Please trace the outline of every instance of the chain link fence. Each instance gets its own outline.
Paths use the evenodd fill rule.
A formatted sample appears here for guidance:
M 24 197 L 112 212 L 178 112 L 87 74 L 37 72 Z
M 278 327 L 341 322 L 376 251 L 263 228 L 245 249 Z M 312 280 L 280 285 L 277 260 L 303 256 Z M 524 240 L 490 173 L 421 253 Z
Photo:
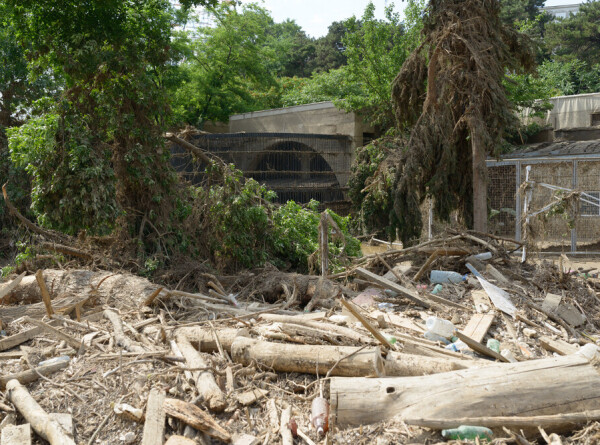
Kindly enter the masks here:
M 488 160 L 488 195 L 491 208 L 489 231 L 493 233 L 521 240 L 524 235 L 522 226 L 524 211 L 525 183 L 529 186 L 530 193 L 527 205 L 527 213 L 530 217 L 527 227 L 527 236 L 541 251 L 589 254 L 600 254 L 600 155 L 587 155 L 572 157 L 551 157 L 494 161 Z

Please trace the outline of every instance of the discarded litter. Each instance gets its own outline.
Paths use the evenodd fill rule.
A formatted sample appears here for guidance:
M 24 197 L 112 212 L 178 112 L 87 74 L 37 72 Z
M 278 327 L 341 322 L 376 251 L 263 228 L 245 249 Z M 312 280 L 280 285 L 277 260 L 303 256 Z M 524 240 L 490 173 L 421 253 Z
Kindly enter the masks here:
M 455 328 L 454 324 L 450 321 L 435 317 L 429 317 L 426 321 L 426 326 L 428 331 L 434 334 L 438 335 L 447 339 L 451 338 L 454 334 Z
M 444 438 L 457 440 L 468 439 L 472 440 L 477 438 L 482 439 L 491 439 L 494 433 L 489 429 L 484 427 L 476 426 L 461 425 L 457 428 L 451 429 L 447 429 L 442 431 L 442 435 Z
M 430 280 L 432 284 L 440 284 L 449 283 L 458 284 L 466 280 L 466 275 L 462 275 L 454 271 L 450 271 L 432 270 L 430 273 Z

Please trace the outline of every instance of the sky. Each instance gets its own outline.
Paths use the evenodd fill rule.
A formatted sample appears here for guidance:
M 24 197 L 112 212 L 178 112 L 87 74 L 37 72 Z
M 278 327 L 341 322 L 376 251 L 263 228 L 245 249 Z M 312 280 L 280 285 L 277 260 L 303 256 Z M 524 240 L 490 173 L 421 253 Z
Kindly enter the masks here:
M 277 22 L 281 22 L 289 18 L 294 19 L 305 31 L 309 35 L 313 37 L 320 37 L 327 34 L 328 27 L 332 22 L 344 20 L 354 15 L 361 17 L 369 0 L 254 0 L 254 1 L 271 12 L 273 19 Z M 378 18 L 383 18 L 384 5 L 394 3 L 394 10 L 401 13 L 406 5 L 406 1 L 397 0 L 393 2 L 389 0 L 373 0 Z M 546 0 L 546 6 L 564 5 L 581 3 L 581 0 Z M 242 0 L 245 4 L 253 0 Z

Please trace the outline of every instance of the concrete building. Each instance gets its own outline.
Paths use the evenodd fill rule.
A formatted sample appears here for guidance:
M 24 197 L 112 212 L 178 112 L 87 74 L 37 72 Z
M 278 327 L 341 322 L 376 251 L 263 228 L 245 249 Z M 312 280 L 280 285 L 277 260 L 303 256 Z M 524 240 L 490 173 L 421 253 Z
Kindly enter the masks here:
M 541 8 L 541 10 L 550 14 L 558 18 L 567 18 L 571 14 L 575 14 L 579 11 L 580 4 L 575 4 L 571 5 L 564 5 L 550 6 Z
M 549 99 L 553 108 L 542 118 L 529 116 L 530 110 L 526 109 L 522 112 L 521 118 L 525 125 L 535 121 L 544 128 L 531 142 L 550 142 L 556 140 L 568 140 L 575 141 L 600 139 L 600 93 L 590 93 L 586 94 L 554 97 Z
M 320 135 L 339 135 L 348 136 L 351 140 L 353 149 L 363 145 L 373 139 L 376 135 L 376 130 L 371 126 L 365 123 L 361 117 L 354 113 L 338 109 L 331 101 L 321 102 L 276 109 L 258 111 L 230 116 L 229 133 L 245 132 L 260 133 L 290 133 Z
M 349 206 L 347 190 L 356 148 L 365 144 L 377 136 L 375 128 L 365 123 L 358 115 L 340 110 L 330 101 L 310 104 L 232 115 L 229 120 L 228 133 L 223 133 L 223 127 L 210 122 L 203 128 L 214 134 L 199 133 L 191 136 L 194 144 L 230 163 L 235 164 L 247 177 L 251 177 L 264 184 L 277 193 L 279 203 L 291 199 L 302 204 L 314 199 L 341 213 L 345 213 Z M 174 166 L 194 183 L 200 182 L 203 176 L 193 163 L 188 153 L 182 147 L 172 146 Z

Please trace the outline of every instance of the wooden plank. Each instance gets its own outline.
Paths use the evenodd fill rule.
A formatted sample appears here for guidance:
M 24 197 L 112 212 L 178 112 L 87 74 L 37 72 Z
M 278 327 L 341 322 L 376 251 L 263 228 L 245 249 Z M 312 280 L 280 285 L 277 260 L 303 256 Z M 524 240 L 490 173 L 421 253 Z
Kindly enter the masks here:
M 23 273 L 9 283 L 0 288 L 0 300 L 13 291 L 25 276 L 27 272 L 23 272 Z
M 480 343 L 482 342 L 487 333 L 487 332 L 493 323 L 495 315 L 493 314 L 474 314 L 469 321 L 467 325 L 462 332 L 467 336 Z
M 195 445 L 198 443 L 194 440 L 190 439 L 183 436 L 175 435 L 171 435 L 165 444 L 166 445 Z
M 543 336 L 539 337 L 540 346 L 546 350 L 551 352 L 555 352 L 561 355 L 569 355 L 574 354 L 579 350 L 575 346 L 569 343 L 562 340 L 554 340 L 549 337 Z
M 471 293 L 471 297 L 472 297 L 476 312 L 479 313 L 487 313 L 492 306 L 492 304 L 487 294 L 484 290 L 473 290 Z
M 378 284 L 386 288 L 394 291 L 406 298 L 421 306 L 428 308 L 432 307 L 431 303 L 426 302 L 420 298 L 417 293 L 410 290 L 402 286 L 373 273 L 363 268 L 356 268 L 356 273 L 362 277 L 370 281 Z
M 545 298 L 542 304 L 542 308 L 546 311 L 554 312 L 559 306 L 562 299 L 561 295 L 551 293 L 547 293 Z
M 166 416 L 163 406 L 165 399 L 165 393 L 154 387 L 150 392 L 148 399 L 145 416 L 145 420 L 141 445 L 162 445 L 164 441 L 165 424 Z
M 459 331 L 455 331 L 455 335 L 472 349 L 477 352 L 484 355 L 494 358 L 503 362 L 511 362 L 506 358 L 500 354 L 488 348 L 479 342 L 476 341 Z
M 492 265 L 491 264 L 487 264 L 485 269 L 487 274 L 497 281 L 500 285 L 508 286 L 511 282 L 499 271 Z
M 81 341 L 55 328 L 49 324 L 43 322 L 39 320 L 29 317 L 25 317 L 24 321 L 30 324 L 32 324 L 40 328 L 54 336 L 59 340 L 63 340 L 78 352 L 82 345 Z
M 31 428 L 29 423 L 26 424 L 18 425 L 12 425 L 7 427 L 2 430 L 1 437 L 1 445 L 31 445 Z
M 41 328 L 35 327 L 18 333 L 0 340 L 0 351 L 5 351 L 31 340 L 44 332 Z M 56 326 L 59 322 L 55 320 L 51 320 L 48 324 L 52 326 Z

